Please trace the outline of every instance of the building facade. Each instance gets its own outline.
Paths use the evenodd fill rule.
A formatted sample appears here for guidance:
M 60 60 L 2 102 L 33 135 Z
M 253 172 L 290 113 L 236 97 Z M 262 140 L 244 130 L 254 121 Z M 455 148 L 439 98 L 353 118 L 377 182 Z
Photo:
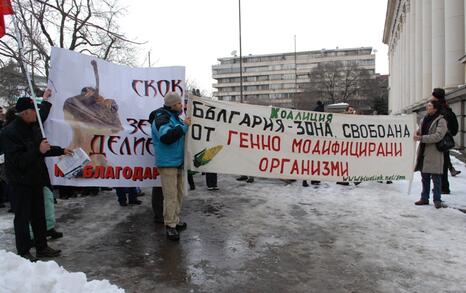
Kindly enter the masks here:
M 432 89 L 437 87 L 444 88 L 447 93 L 447 101 L 458 117 L 461 131 L 456 137 L 458 146 L 464 147 L 465 122 L 464 118 L 466 93 L 466 67 L 465 18 L 466 0 L 388 0 L 383 41 L 389 48 L 388 56 L 389 60 L 389 109 L 392 114 L 418 112 L 423 110 L 425 102 L 431 97 Z
M 287 107 L 293 107 L 292 96 L 303 92 L 310 80 L 309 73 L 322 62 L 332 62 L 339 61 L 343 64 L 354 62 L 362 68 L 368 69 L 375 77 L 375 55 L 370 47 L 362 47 L 360 48 L 309 51 L 262 55 L 249 55 L 243 57 L 243 102 L 249 103 Z M 217 82 L 212 86 L 217 90 L 212 94 L 220 100 L 240 102 L 240 58 L 237 56 L 218 58 L 219 64 L 211 66 L 213 77 Z

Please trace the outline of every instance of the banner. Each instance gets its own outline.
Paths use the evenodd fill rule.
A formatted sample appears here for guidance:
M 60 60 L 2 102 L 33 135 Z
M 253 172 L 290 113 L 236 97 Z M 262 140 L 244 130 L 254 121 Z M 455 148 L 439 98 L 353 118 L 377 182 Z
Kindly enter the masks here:
M 193 119 L 187 145 L 187 166 L 191 171 L 221 173 L 287 179 L 304 179 L 349 182 L 392 180 L 412 180 L 414 166 L 415 144 L 413 137 L 416 125 L 415 115 L 397 116 L 375 116 L 323 113 L 201 99 L 190 100 L 188 111 Z
M 168 91 L 177 91 L 183 98 L 185 94 L 185 67 L 135 68 L 114 64 L 86 55 L 63 49 L 52 48 L 51 67 L 49 78 L 49 87 L 54 92 L 50 101 L 53 105 L 49 116 L 45 123 L 46 135 L 50 144 L 73 149 L 82 148 L 89 156 L 91 160 L 76 178 L 66 179 L 56 165 L 58 158 L 47 158 L 52 185 L 119 187 L 143 187 L 159 185 L 151 134 L 151 127 L 148 121 L 149 113 L 163 105 L 163 98 Z

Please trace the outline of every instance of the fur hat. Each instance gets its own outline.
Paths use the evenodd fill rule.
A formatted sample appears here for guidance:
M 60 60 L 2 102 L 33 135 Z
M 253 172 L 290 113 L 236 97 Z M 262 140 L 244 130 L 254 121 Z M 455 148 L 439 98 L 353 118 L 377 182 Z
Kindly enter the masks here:
M 170 107 L 182 102 L 181 96 L 178 93 L 174 92 L 169 92 L 164 98 L 164 105 Z
M 445 90 L 441 88 L 434 88 L 432 94 L 432 96 L 436 97 L 437 99 L 442 101 L 445 100 Z
M 35 110 L 34 104 L 32 99 L 28 97 L 20 97 L 17 101 L 17 102 L 15 106 L 16 112 L 19 113 L 24 111 L 28 109 L 32 109 Z

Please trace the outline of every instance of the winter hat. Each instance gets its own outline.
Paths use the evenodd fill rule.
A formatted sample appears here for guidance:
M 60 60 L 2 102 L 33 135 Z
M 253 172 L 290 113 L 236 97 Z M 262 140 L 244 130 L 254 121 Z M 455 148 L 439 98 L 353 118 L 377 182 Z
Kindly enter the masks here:
M 35 110 L 34 104 L 32 99 L 28 97 L 20 97 L 17 101 L 16 105 L 15 106 L 16 112 L 19 113 L 24 111 L 28 109 L 33 109 Z
M 182 101 L 181 97 L 178 93 L 174 92 L 169 92 L 164 98 L 164 105 L 169 107 L 173 106 L 178 103 L 181 103 Z
M 441 88 L 434 88 L 432 93 L 432 97 L 433 96 L 442 101 L 445 100 L 445 90 Z

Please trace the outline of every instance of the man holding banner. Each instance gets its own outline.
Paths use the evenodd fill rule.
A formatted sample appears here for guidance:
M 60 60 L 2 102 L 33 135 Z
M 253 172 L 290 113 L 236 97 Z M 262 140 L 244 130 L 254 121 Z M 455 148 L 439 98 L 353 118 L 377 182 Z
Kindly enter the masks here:
M 164 96 L 164 106 L 156 110 L 154 114 L 154 120 L 152 123 L 152 134 L 156 159 L 156 165 L 160 173 L 163 193 L 164 196 L 163 205 L 164 222 L 166 226 L 166 233 L 169 240 L 179 241 L 179 231 L 186 229 L 187 224 L 180 221 L 180 214 L 183 196 L 184 187 L 183 172 L 185 136 L 188 131 L 191 120 L 188 116 L 183 122 L 179 116 L 182 112 L 183 106 L 181 97 L 178 93 L 170 92 Z
M 43 188 L 46 184 L 47 177 L 44 159 L 47 156 L 57 156 L 70 153 L 72 151 L 55 146 L 50 146 L 47 140 L 43 138 L 37 126 L 37 115 L 33 100 L 27 97 L 19 98 L 15 106 L 18 117 L 2 131 L 2 144 L 5 154 L 5 164 L 7 176 L 16 200 L 14 225 L 17 251 L 20 256 L 35 261 L 35 257 L 30 254 L 31 242 L 29 231 L 29 223 L 31 224 L 34 235 L 34 240 L 37 253 L 37 257 L 54 257 L 59 255 L 60 251 L 48 247 L 46 237 L 46 229 Z

